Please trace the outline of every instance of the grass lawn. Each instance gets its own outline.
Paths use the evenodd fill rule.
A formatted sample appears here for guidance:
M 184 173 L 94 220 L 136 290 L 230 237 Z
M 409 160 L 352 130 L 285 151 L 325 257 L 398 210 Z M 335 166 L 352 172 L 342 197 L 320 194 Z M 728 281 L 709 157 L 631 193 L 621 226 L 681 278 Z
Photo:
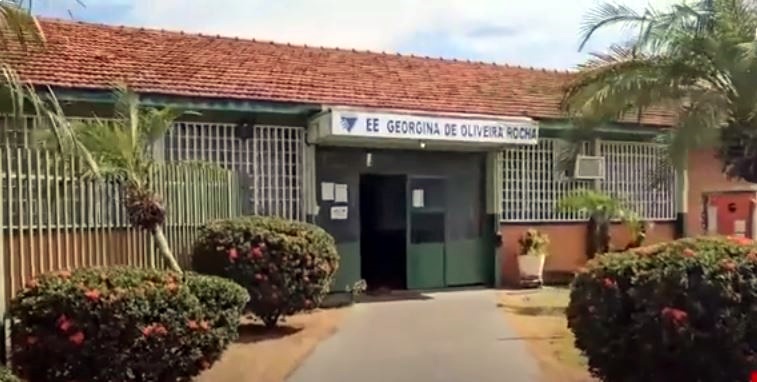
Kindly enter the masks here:
M 221 359 L 196 380 L 201 382 L 281 382 L 306 358 L 319 342 L 327 338 L 335 332 L 347 312 L 348 308 L 319 310 L 309 314 L 302 314 L 291 317 L 277 329 L 267 330 L 258 322 L 244 319 L 240 328 L 240 338 L 226 350 Z
M 593 381 L 586 369 L 586 362 L 577 349 L 573 346 L 574 337 L 568 328 L 564 312 L 569 300 L 569 289 L 546 287 L 538 290 L 523 290 L 503 291 L 500 295 L 499 307 L 504 311 L 506 318 L 521 339 L 526 342 L 530 350 L 539 363 L 542 370 L 544 382 L 560 381 L 575 382 Z

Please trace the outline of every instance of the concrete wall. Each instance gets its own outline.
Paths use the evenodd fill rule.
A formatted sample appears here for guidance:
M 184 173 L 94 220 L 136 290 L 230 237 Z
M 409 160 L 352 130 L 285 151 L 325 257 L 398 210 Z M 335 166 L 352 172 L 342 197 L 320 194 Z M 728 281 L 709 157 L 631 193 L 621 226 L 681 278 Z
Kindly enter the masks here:
M 501 228 L 502 242 L 501 253 L 502 257 L 501 272 L 504 283 L 508 285 L 517 285 L 519 278 L 517 259 L 519 250 L 518 239 L 530 228 L 536 228 L 549 235 L 551 243 L 547 260 L 545 266 L 545 277 L 547 281 L 571 274 L 586 263 L 586 245 L 587 229 L 585 223 L 564 223 L 560 224 L 503 224 Z M 656 223 L 648 233 L 646 244 L 650 244 L 674 239 L 674 222 L 669 222 Z M 611 227 L 612 248 L 626 247 L 630 240 L 630 233 L 624 225 L 616 224 Z

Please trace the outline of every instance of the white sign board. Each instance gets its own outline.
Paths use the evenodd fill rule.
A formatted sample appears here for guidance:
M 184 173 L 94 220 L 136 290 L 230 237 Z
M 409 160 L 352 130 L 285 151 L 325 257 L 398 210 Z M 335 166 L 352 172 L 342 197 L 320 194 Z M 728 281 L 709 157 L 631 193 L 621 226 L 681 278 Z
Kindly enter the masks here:
M 488 120 L 445 117 L 417 116 L 413 115 L 343 110 L 332 110 L 331 115 L 331 135 L 343 136 L 366 137 L 398 139 L 435 140 L 500 144 L 538 144 L 538 124 L 532 120 L 525 118 L 516 118 L 509 120 L 503 120 L 494 119 Z
M 346 206 L 335 206 L 330 208 L 330 218 L 333 220 L 346 220 L 348 217 L 348 207 Z
M 321 192 L 322 200 L 325 201 L 333 201 L 335 196 L 334 187 L 334 183 L 328 182 L 322 182 L 321 185 Z
M 414 189 L 412 192 L 412 206 L 415 208 L 423 208 L 425 203 L 424 190 L 422 189 Z
M 334 201 L 338 203 L 344 203 L 348 202 L 348 186 L 345 184 L 336 184 L 335 186 L 335 190 L 334 195 L 335 193 Z

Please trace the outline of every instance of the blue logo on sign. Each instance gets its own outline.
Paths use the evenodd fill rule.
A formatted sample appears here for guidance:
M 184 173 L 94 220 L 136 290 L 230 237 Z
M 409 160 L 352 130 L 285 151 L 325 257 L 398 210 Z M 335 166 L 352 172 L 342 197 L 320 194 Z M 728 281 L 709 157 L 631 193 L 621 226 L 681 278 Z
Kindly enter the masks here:
M 348 133 L 351 132 L 355 125 L 358 118 L 356 117 L 346 117 L 342 116 L 340 122 L 342 129 L 346 130 Z

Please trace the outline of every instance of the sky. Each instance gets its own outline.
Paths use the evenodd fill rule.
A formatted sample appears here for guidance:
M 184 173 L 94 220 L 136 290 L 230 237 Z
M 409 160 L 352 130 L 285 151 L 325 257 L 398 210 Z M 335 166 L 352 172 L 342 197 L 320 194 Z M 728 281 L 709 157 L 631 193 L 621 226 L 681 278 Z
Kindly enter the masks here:
M 603 50 L 612 42 L 624 40 L 627 31 L 613 30 L 597 36 L 583 52 L 578 51 L 580 28 L 587 13 L 598 5 L 601 0 L 82 0 L 82 5 L 76 0 L 33 0 L 33 11 L 39 15 L 107 24 L 138 26 L 268 40 L 280 42 L 462 59 L 555 69 L 570 69 L 587 59 L 589 53 Z M 662 8 L 675 0 L 616 0 L 640 10 L 649 5 Z

